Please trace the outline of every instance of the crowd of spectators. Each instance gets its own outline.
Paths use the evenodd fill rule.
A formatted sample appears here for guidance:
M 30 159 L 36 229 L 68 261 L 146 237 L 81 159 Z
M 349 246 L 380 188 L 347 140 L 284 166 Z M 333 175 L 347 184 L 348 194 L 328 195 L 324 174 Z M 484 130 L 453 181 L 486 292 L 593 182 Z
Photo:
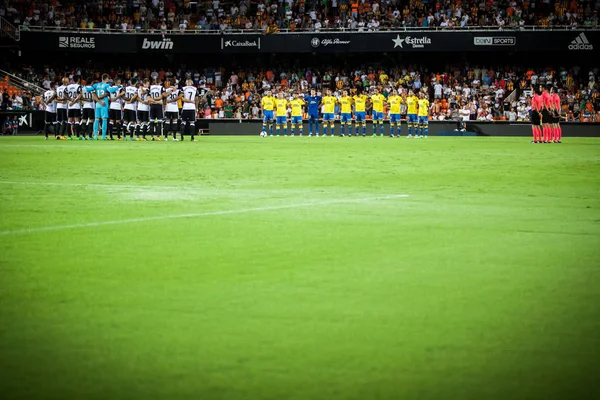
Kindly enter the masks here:
M 335 28 L 362 30 L 377 30 L 410 27 L 436 27 L 447 28 L 477 26 L 494 26 L 504 28 L 528 26 L 562 26 L 567 27 L 588 26 L 593 27 L 598 26 L 598 12 L 600 2 L 596 0 L 360 0 L 242 0 L 238 1 L 218 0 L 85 0 L 81 1 L 69 0 L 0 0 L 0 16 L 23 29 L 35 26 L 78 29 L 110 29 L 126 31 L 142 30 L 167 31 L 237 30 L 242 29 L 275 33 L 282 30 L 321 30 Z
M 133 78 L 157 78 L 161 80 L 171 78 L 181 85 L 188 77 L 199 87 L 201 95 L 199 118 L 231 118 L 244 119 L 261 118 L 260 99 L 265 90 L 303 93 L 315 88 L 319 93 L 330 88 L 337 97 L 346 89 L 352 92 L 368 93 L 376 87 L 387 97 L 391 91 L 401 88 L 426 92 L 432 104 L 431 120 L 494 120 L 529 121 L 532 89 L 544 85 L 551 85 L 559 89 L 563 107 L 563 114 L 567 120 L 600 122 L 600 98 L 597 83 L 599 68 L 584 72 L 580 67 L 554 69 L 550 68 L 538 69 L 501 66 L 449 65 L 444 67 L 443 71 L 434 71 L 423 66 L 407 65 L 384 69 L 366 66 L 358 66 L 351 69 L 329 66 L 302 69 L 287 67 L 230 71 L 214 69 L 199 70 L 181 69 L 115 68 L 107 71 L 112 78 L 119 76 L 127 80 Z M 80 76 L 84 82 L 98 79 L 103 71 L 86 70 L 81 68 L 71 68 L 66 71 L 46 66 L 42 72 L 25 66 L 18 74 L 23 78 L 45 88 L 64 77 Z M 26 94 L 11 98 L 5 94 L 2 104 L 3 108 L 40 108 L 39 98 Z

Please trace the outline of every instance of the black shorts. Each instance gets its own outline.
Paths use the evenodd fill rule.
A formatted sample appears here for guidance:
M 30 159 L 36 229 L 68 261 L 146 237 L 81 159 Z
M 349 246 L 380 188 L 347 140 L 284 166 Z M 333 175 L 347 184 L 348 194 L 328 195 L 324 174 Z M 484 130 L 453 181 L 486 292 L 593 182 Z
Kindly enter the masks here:
M 179 112 L 167 111 L 165 120 L 171 121 L 175 121 L 179 120 Z
M 553 123 L 556 124 L 558 124 L 560 121 L 560 114 L 556 111 L 554 111 L 553 119 Z
M 137 113 L 137 120 L 140 122 L 148 122 L 149 120 L 149 111 L 144 111 L 138 110 Z
M 50 124 L 55 123 L 56 121 L 56 113 L 45 111 L 45 123 Z
M 151 121 L 158 120 L 162 121 L 164 117 L 163 109 L 163 105 L 161 104 L 151 104 L 150 107 L 150 119 Z
M 541 122 L 540 114 L 538 111 L 534 110 L 532 110 L 531 121 L 532 121 L 532 125 L 537 126 L 539 126 Z
M 123 120 L 129 122 L 134 122 L 137 120 L 136 115 L 136 111 L 134 110 L 129 109 L 125 109 L 124 112 Z
M 542 109 L 542 117 L 541 122 L 544 124 L 548 124 L 552 123 L 552 117 L 549 110 L 548 109 L 544 109 L 543 111 Z
M 94 120 L 95 118 L 95 109 L 91 108 L 83 108 L 82 111 L 82 120 L 86 121 L 87 120 Z
M 183 110 L 182 111 L 181 118 L 182 122 L 188 122 L 195 123 L 196 117 L 196 111 L 194 110 L 185 109 Z
M 73 119 L 74 118 L 80 119 L 81 117 L 81 109 L 68 109 L 67 113 L 68 117 L 69 118 Z
M 109 109 L 109 120 L 117 121 L 121 121 L 122 117 L 122 111 L 117 109 Z
M 67 109 L 65 108 L 59 108 L 61 109 L 57 109 L 57 122 L 67 122 L 68 119 L 67 114 Z

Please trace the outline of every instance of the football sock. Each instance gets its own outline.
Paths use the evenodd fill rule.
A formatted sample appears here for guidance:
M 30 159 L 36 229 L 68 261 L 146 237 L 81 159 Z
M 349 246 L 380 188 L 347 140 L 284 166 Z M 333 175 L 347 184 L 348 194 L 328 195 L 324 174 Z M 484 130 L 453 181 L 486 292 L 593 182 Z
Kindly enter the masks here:
M 190 129 L 191 141 L 194 141 L 195 133 L 195 124 L 194 122 L 190 122 Z
M 99 120 L 97 119 L 94 120 L 93 129 L 93 136 L 95 140 L 96 138 L 97 140 L 98 136 Z
M 105 119 L 103 119 L 102 122 L 102 139 L 105 140 L 107 135 L 108 129 L 108 121 Z

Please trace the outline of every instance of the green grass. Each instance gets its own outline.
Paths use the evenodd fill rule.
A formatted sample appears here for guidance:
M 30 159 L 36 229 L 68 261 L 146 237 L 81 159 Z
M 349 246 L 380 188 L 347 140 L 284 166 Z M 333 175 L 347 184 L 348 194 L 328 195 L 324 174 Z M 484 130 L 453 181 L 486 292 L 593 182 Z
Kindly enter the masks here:
M 566 139 L 562 145 L 529 145 L 526 138 L 431 138 L 427 141 L 383 138 L 262 138 L 257 137 L 202 137 L 198 143 L 46 142 L 38 138 L 0 138 L 0 396 L 4 399 L 192 399 L 197 400 L 478 399 L 591 399 L 600 396 L 597 380 L 600 369 L 600 139 Z

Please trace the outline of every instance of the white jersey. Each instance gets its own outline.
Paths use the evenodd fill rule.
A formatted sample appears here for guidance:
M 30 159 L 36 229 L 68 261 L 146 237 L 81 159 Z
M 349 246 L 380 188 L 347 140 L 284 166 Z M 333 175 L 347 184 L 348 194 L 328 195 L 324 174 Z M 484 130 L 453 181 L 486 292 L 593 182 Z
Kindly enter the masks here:
M 127 86 L 125 89 L 125 95 L 122 97 L 126 100 L 132 100 L 138 93 L 138 89 L 134 86 Z M 135 111 L 136 109 L 136 102 L 128 102 L 130 103 L 125 102 L 124 109 L 128 110 L 132 110 Z
M 114 92 L 109 94 L 110 102 L 109 109 L 116 110 L 122 110 L 123 106 L 123 97 L 117 99 L 117 96 L 124 90 L 122 87 Z M 112 86 L 111 89 L 113 89 L 118 86 Z
M 152 99 L 161 99 L 163 94 L 165 93 L 165 88 L 161 85 L 151 85 L 150 88 L 149 94 Z M 162 107 L 162 102 L 158 102 L 154 103 L 151 104 L 161 105 Z
M 85 86 L 82 90 L 83 105 L 83 109 L 95 109 L 95 103 L 92 95 L 93 91 L 89 91 L 85 89 Z
M 179 111 L 178 106 L 178 99 L 180 91 L 179 89 L 173 89 L 168 95 L 166 99 L 167 103 L 166 104 L 166 112 L 177 112 Z
M 80 109 L 81 107 L 81 103 L 80 101 L 76 101 L 73 105 L 69 105 L 71 101 L 77 98 L 82 91 L 82 86 L 76 83 L 74 83 L 67 86 L 66 89 L 67 94 L 68 98 L 68 109 Z
M 137 110 L 140 111 L 149 111 L 149 105 L 147 104 L 142 103 L 142 101 L 147 101 L 148 99 L 148 91 L 144 91 L 147 89 L 143 88 L 139 88 L 141 89 L 138 89 L 138 98 L 139 100 L 137 104 Z
M 56 100 L 52 99 L 55 95 L 56 94 L 54 90 L 47 90 L 44 94 L 45 111 L 48 112 L 52 113 L 56 113 Z
M 182 90 L 185 99 L 193 101 L 193 103 L 185 102 L 183 102 L 183 106 L 182 109 L 185 110 L 196 110 L 196 104 L 197 88 L 193 86 L 185 86 Z
M 56 88 L 57 99 L 67 99 L 67 86 L 63 85 L 60 86 Z M 64 102 L 57 102 L 57 109 L 67 109 L 67 103 L 66 101 Z

